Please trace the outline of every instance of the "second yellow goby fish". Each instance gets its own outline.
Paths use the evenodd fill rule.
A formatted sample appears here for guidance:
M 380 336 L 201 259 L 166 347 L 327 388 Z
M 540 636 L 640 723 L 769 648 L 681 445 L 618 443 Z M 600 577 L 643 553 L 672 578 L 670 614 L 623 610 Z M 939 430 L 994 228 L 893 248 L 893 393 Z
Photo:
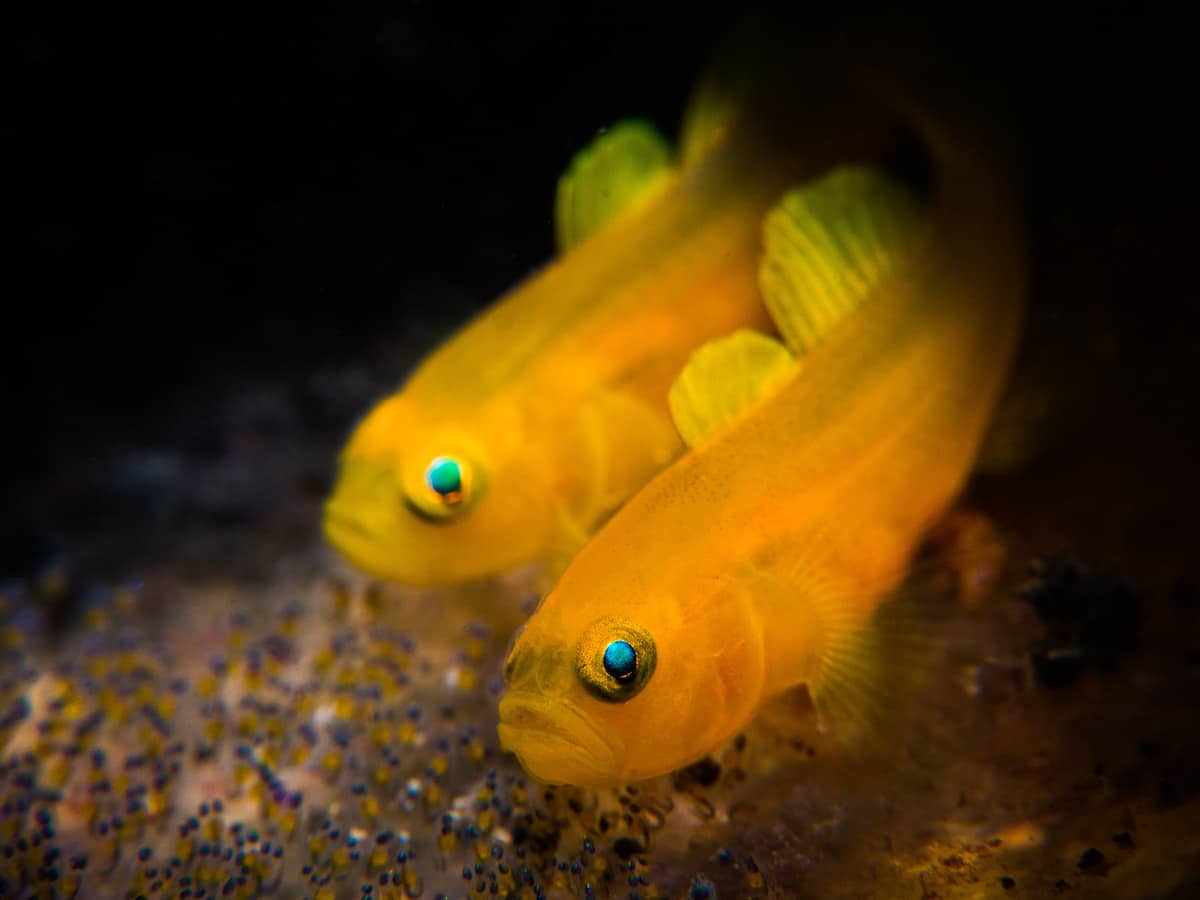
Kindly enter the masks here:
M 532 775 L 544 781 L 603 787 L 657 776 L 694 761 L 747 726 L 765 697 L 806 684 L 820 716 L 837 721 L 876 703 L 885 679 L 880 611 L 901 581 L 923 536 L 959 491 L 972 466 L 1014 353 L 1023 307 L 1023 252 L 1012 196 L 975 150 L 962 149 L 926 125 L 936 177 L 928 197 L 871 168 L 849 166 L 790 192 L 767 221 L 761 279 L 764 296 L 784 341 L 745 329 L 696 352 L 670 393 L 676 423 L 692 449 L 629 501 L 580 552 L 517 638 L 506 667 L 507 692 L 500 705 L 500 738 Z
M 579 155 L 560 183 L 555 213 L 560 256 L 465 327 L 422 362 L 401 389 L 365 416 L 342 453 L 336 487 L 325 508 L 324 530 L 330 542 L 367 573 L 410 584 L 447 585 L 493 576 L 537 561 L 559 569 L 604 519 L 683 449 L 668 410 L 668 391 L 693 349 L 739 327 L 770 328 L 755 282 L 763 217 L 790 185 L 847 158 L 873 157 L 885 150 L 891 120 L 831 86 L 837 75 L 825 68 L 819 81 L 775 75 L 768 65 L 754 78 L 699 91 L 684 124 L 678 157 L 647 124 L 632 122 L 616 127 Z

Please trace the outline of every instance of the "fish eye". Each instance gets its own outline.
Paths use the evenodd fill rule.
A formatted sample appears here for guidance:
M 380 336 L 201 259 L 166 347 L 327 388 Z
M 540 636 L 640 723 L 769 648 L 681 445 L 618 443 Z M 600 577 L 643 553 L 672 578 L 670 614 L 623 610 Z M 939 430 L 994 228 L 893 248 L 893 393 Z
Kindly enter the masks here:
M 618 682 L 626 682 L 636 674 L 637 664 L 636 652 L 631 644 L 623 640 L 615 640 L 606 647 L 602 658 L 605 671 Z
M 431 461 L 425 471 L 425 480 L 428 487 L 442 498 L 446 503 L 453 504 L 461 502 L 463 487 L 463 473 L 461 464 L 457 459 L 447 456 L 438 456 Z
M 583 686 L 596 697 L 607 702 L 624 702 L 639 693 L 650 680 L 656 665 L 656 649 L 653 639 L 646 629 L 624 620 L 606 618 L 593 623 L 584 633 L 577 647 L 576 660 L 576 672 Z
M 419 483 L 408 482 L 404 500 L 411 511 L 427 521 L 435 523 L 446 523 L 461 515 L 476 497 L 472 467 L 461 457 L 443 454 L 432 458 L 421 473 Z

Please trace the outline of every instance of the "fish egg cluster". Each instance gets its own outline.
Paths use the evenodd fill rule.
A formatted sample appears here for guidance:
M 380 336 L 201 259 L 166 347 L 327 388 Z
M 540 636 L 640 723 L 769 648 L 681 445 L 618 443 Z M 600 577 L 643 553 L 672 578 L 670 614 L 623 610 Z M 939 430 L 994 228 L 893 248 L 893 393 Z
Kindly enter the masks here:
M 175 638 L 156 632 L 143 590 L 131 585 L 88 592 L 81 631 L 51 642 L 40 623 L 38 587 L 18 584 L 4 594 L 4 625 L 0 635 L 0 882 L 1 896 L 243 898 L 271 895 L 319 898 L 586 897 L 649 898 L 674 895 L 660 884 L 654 841 L 682 796 L 713 815 L 701 778 L 600 792 L 545 787 L 529 780 L 497 746 L 494 721 L 504 637 L 476 623 L 452 645 L 421 641 L 396 624 L 379 589 L 354 590 L 335 582 L 302 601 L 278 601 L 270 610 L 231 603 L 224 618 Z M 735 870 L 750 896 L 765 886 L 754 862 L 731 854 L 713 864 Z M 716 896 L 707 876 L 691 873 L 677 878 L 691 897 Z

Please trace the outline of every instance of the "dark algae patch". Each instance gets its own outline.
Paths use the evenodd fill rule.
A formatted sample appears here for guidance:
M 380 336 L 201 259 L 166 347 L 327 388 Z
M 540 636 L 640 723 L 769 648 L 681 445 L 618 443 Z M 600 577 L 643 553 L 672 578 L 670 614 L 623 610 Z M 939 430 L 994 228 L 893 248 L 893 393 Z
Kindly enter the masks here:
M 1020 596 L 1033 607 L 1047 633 L 1032 646 L 1030 657 L 1038 682 L 1045 687 L 1064 687 L 1073 683 L 1085 669 L 1094 668 L 1111 671 L 1117 666 L 1119 658 L 1136 647 L 1139 616 L 1137 596 L 1126 579 L 1111 574 L 1094 572 L 1075 560 L 1061 557 L 1035 561 L 1031 566 L 1029 580 L 1020 590 Z

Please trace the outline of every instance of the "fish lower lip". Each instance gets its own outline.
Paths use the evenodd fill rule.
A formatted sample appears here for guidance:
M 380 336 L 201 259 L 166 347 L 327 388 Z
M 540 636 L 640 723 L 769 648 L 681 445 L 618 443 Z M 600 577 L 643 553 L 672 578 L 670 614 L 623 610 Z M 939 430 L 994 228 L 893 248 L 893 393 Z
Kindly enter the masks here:
M 377 555 L 375 551 L 381 542 L 355 518 L 339 514 L 327 506 L 322 523 L 322 531 L 329 542 L 355 565 L 370 571 L 376 568 L 372 563 Z
M 616 772 L 613 760 L 602 752 L 598 758 L 593 750 L 558 731 L 545 731 L 523 725 L 515 726 L 501 722 L 498 728 L 501 747 L 517 756 L 523 768 L 534 778 L 546 784 L 567 784 L 582 787 L 602 788 L 615 786 L 622 780 Z

